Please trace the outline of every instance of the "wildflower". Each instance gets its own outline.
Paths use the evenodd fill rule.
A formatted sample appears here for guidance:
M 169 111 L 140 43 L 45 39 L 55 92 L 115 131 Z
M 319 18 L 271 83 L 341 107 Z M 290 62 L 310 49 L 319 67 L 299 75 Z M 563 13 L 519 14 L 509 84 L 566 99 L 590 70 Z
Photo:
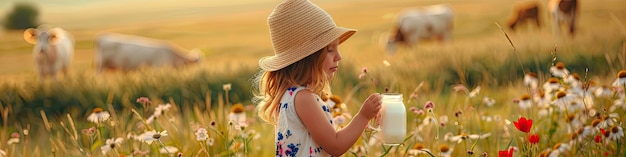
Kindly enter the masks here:
M 414 144 L 413 148 L 409 149 L 407 153 L 409 154 L 407 155 L 419 156 L 421 154 L 426 154 L 430 153 L 430 150 L 424 148 L 426 147 L 421 143 L 417 143 L 415 144 Z
M 466 86 L 462 85 L 463 84 L 459 84 L 454 86 L 453 85 L 453 90 L 456 92 L 467 92 L 469 91 Z
M 232 84 L 230 83 L 226 84 L 223 84 L 223 90 L 226 91 L 230 91 L 232 86 Z
M 214 142 L 214 139 L 212 138 L 208 138 L 206 141 L 206 142 L 208 146 L 213 146 Z
M 199 141 L 203 141 L 207 140 L 208 136 L 208 131 L 204 128 L 200 127 L 202 128 L 198 128 L 195 133 L 196 137 L 196 140 Z
M 439 146 L 440 154 L 438 155 L 445 157 L 450 157 L 453 151 L 453 148 L 450 147 L 446 144 L 442 144 Z
M 552 148 L 555 150 L 559 152 L 564 152 L 570 150 L 571 146 L 570 148 L 570 145 L 563 143 L 558 143 Z
M 538 85 L 538 78 L 536 74 L 532 72 L 529 72 L 529 73 L 525 75 L 523 81 L 525 86 L 527 86 L 531 88 L 532 89 L 536 89 Z
M 468 94 L 469 99 L 470 98 L 472 98 L 476 96 L 480 93 L 481 88 L 482 87 L 478 86 Z
M 424 106 L 424 110 L 429 110 L 427 111 L 432 112 L 432 110 L 435 106 L 435 104 L 431 101 L 427 101 Z
M 161 153 L 166 154 L 175 154 L 180 150 L 176 147 L 172 146 L 166 146 L 159 149 L 160 154 Z
M 613 141 L 617 141 L 623 137 L 624 136 L 624 132 L 622 127 L 618 126 L 613 126 L 608 130 L 610 131 L 609 134 L 608 139 L 612 140 Z
M 155 109 L 153 116 L 156 118 L 163 114 L 170 109 L 171 109 L 172 105 L 168 103 L 166 104 L 159 104 Z
M 559 89 L 561 85 L 560 86 L 559 80 L 560 79 L 556 78 L 552 77 L 554 78 L 549 78 L 547 82 L 543 85 L 545 91 L 549 93 L 554 90 L 555 90 Z
M 532 128 L 532 123 L 533 123 L 532 119 L 527 119 L 523 117 L 520 117 L 518 120 L 513 122 L 516 128 L 521 131 L 526 133 L 530 132 L 531 126 Z
M 609 98 L 611 97 L 613 93 L 612 93 L 611 89 L 606 86 L 602 86 L 604 87 L 598 88 L 596 89 L 594 93 L 595 96 L 598 97 L 605 98 Z
M 105 145 L 101 147 L 102 154 L 106 156 L 109 151 L 114 149 L 119 146 L 120 146 L 123 140 L 124 139 L 117 137 L 119 138 L 115 138 L 107 139 L 105 143 L 106 143 Z
M 496 103 L 495 99 L 488 97 L 484 97 L 483 100 L 483 104 L 484 102 L 486 106 L 491 107 Z
M 149 145 L 154 141 L 160 140 L 161 137 L 168 136 L 167 131 L 168 130 L 164 130 L 161 132 L 157 132 L 153 130 L 146 132 L 141 135 L 140 136 L 142 141 L 147 143 Z
M 444 115 L 439 117 L 440 123 L 442 127 L 445 126 L 445 125 L 448 121 L 449 120 L 448 116 Z
M 530 134 L 528 137 L 528 141 L 532 144 L 536 144 L 538 143 L 540 139 L 538 134 Z
M 89 115 L 87 119 L 89 121 L 98 124 L 107 121 L 110 117 L 110 115 L 108 111 L 103 111 L 103 109 L 101 108 L 94 108 L 92 114 Z
M 390 62 L 386 60 L 385 61 L 384 59 L 383 64 L 388 67 L 391 66 Z
M 151 104 L 152 102 L 148 99 L 150 98 L 145 97 L 141 97 L 137 99 L 136 102 L 141 104 L 145 104 L 147 106 Z
M 570 102 L 570 98 L 566 92 L 564 91 L 558 91 L 555 95 L 556 100 L 553 103 L 559 106 L 560 111 L 563 111 L 565 109 L 565 105 L 569 103 Z
M 229 120 L 236 124 L 241 123 L 245 123 L 246 121 L 246 114 L 245 114 L 243 105 L 239 103 L 237 103 L 231 107 L 231 111 L 229 115 Z
M 11 134 L 11 138 L 7 141 L 7 145 L 18 144 L 20 141 L 20 134 L 18 132 L 14 132 Z
M 626 84 L 626 70 L 620 70 L 617 75 L 617 78 L 612 85 L 615 87 L 620 87 L 620 88 L 625 86 Z
M 525 94 L 521 96 L 520 101 L 518 104 L 520 108 L 520 109 L 525 110 L 531 107 L 532 105 L 532 101 L 530 95 L 526 94 Z
M 569 83 L 571 87 L 583 87 L 581 86 L 582 84 L 580 80 L 580 77 L 578 73 L 572 73 L 572 75 L 570 75 L 566 78 L 564 80 L 565 83 Z
M 551 74 L 556 77 L 563 78 L 568 75 L 569 75 L 569 71 L 565 68 L 565 64 L 561 62 L 559 62 L 550 68 L 550 70 Z
M 452 142 L 462 143 L 460 142 L 464 142 L 462 141 L 470 139 L 474 140 L 479 139 L 483 139 L 490 136 L 491 134 L 492 133 L 487 133 L 482 135 L 474 134 L 461 133 L 460 135 L 453 136 L 448 139 Z
M 613 101 L 613 105 L 610 107 L 609 111 L 612 112 L 613 112 L 620 107 L 623 109 L 621 110 L 626 110 L 626 105 L 625 101 L 626 97 L 621 95 L 620 94 L 619 98 Z
M 513 157 L 513 153 L 514 149 L 512 146 L 508 151 L 506 150 L 502 150 L 498 152 L 499 155 L 497 156 L 502 157 Z

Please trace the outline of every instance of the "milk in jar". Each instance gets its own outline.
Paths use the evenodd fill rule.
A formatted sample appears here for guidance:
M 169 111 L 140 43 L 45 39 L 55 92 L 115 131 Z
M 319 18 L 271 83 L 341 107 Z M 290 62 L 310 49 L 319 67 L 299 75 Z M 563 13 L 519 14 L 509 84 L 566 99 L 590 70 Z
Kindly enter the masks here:
M 398 145 L 402 143 L 406 135 L 406 111 L 405 106 L 402 99 L 402 94 L 394 93 L 386 93 L 382 95 L 381 122 L 381 130 L 383 141 L 385 145 Z

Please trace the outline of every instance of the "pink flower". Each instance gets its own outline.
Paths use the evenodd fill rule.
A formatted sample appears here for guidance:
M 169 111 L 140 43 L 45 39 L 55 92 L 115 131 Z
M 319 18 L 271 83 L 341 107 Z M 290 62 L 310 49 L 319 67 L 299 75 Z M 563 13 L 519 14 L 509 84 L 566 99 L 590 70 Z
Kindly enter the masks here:
M 428 101 L 425 103 L 424 110 L 426 110 L 433 109 L 435 105 L 432 101 Z

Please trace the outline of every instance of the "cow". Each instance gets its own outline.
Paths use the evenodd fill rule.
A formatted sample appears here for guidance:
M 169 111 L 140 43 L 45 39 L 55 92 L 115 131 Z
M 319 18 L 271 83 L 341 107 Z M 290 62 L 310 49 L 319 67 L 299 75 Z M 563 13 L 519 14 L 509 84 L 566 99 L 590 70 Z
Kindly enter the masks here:
M 64 75 L 67 75 L 69 67 L 71 63 L 74 52 L 75 39 L 68 31 L 58 27 L 52 28 L 42 25 L 35 28 L 28 28 L 23 33 L 24 40 L 29 43 L 34 45 L 33 50 L 34 61 L 36 65 L 36 70 L 41 81 L 51 77 L 56 81 L 58 78 L 57 72 L 62 71 Z
M 178 68 L 185 65 L 199 62 L 200 58 L 200 50 L 194 49 L 187 55 L 186 51 L 178 46 L 169 42 L 157 39 L 131 35 L 112 33 L 104 33 L 97 36 L 94 42 L 95 53 L 94 55 L 95 59 L 96 73 L 101 74 L 104 69 L 120 70 L 126 72 L 136 70 L 145 67 L 155 67 L 155 68 L 167 66 Z
M 566 25 L 569 29 L 569 34 L 573 36 L 576 30 L 576 20 L 578 17 L 578 7 L 577 0 L 550 0 L 548 4 L 548 8 L 552 22 L 553 31 L 556 35 L 560 34 L 560 29 L 562 25 Z
M 525 1 L 527 2 L 518 3 L 515 5 L 510 18 L 507 23 L 509 27 L 511 30 L 515 30 L 518 25 L 529 22 L 535 22 L 537 29 L 541 27 L 539 10 L 540 10 L 538 2 L 534 1 Z
M 386 51 L 391 54 L 395 53 L 396 47 L 399 44 L 411 47 L 417 44 L 421 40 L 426 40 L 435 39 L 439 41 L 445 42 L 450 40 L 452 34 L 453 20 L 453 11 L 450 6 L 443 4 L 438 4 L 416 9 L 409 9 L 399 14 L 393 34 L 387 41 Z

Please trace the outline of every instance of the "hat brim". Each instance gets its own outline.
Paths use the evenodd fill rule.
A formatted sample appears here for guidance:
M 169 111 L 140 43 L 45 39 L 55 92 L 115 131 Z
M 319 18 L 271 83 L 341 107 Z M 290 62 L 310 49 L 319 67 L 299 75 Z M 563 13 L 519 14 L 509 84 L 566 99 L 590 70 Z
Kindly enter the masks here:
M 330 30 L 325 32 L 317 37 L 310 40 L 303 45 L 279 54 L 272 56 L 263 57 L 259 60 L 259 64 L 260 68 L 266 71 L 274 71 L 279 70 L 292 64 L 314 53 L 328 45 L 335 40 L 339 38 L 339 45 L 345 41 L 353 35 L 357 30 L 348 28 L 341 27 L 335 27 Z

